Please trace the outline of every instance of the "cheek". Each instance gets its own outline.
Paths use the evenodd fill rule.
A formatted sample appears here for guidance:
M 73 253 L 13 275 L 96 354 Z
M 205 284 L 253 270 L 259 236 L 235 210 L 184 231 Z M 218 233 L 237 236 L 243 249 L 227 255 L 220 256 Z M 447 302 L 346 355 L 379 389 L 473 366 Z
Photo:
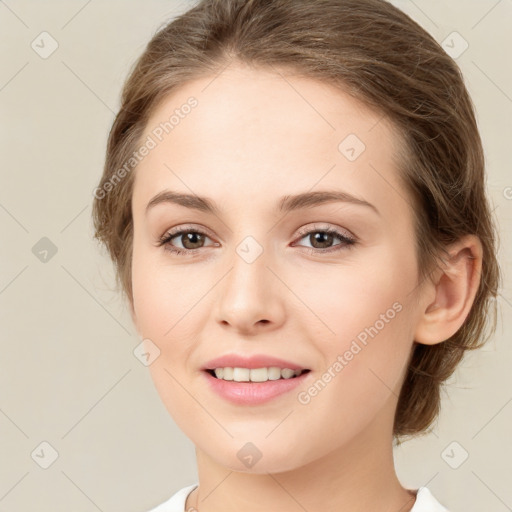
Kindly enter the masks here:
M 396 324 L 397 309 L 405 308 L 405 303 L 408 299 L 407 294 L 414 288 L 415 278 L 414 260 L 403 254 L 397 254 L 392 250 L 383 248 L 375 251 L 351 265 L 328 269 L 325 274 L 311 273 L 309 277 L 302 277 L 308 280 L 303 289 L 309 306 L 323 321 L 331 334 L 331 343 L 335 338 L 341 341 L 354 338 L 375 324 L 379 331 L 389 331 L 392 324 Z M 328 330 L 324 329 L 323 339 Z
M 317 280 L 317 290 L 323 289 L 321 293 L 310 292 L 307 300 L 322 321 L 322 327 L 314 337 L 323 355 L 325 369 L 337 377 L 326 376 L 327 380 L 338 381 L 331 389 L 351 389 L 351 396 L 344 399 L 350 402 L 357 397 L 356 401 L 364 398 L 365 403 L 378 403 L 390 395 L 390 389 L 398 389 L 400 379 L 412 345 L 413 319 L 409 294 L 414 286 L 416 275 L 415 262 L 412 251 L 405 253 L 383 248 L 357 264 L 336 272 L 330 271 L 328 280 Z
M 189 265 L 171 264 L 162 249 L 157 251 L 134 245 L 132 265 L 132 281 L 134 309 L 138 331 L 144 338 L 148 338 L 156 344 L 160 351 L 160 355 L 149 367 L 154 383 L 167 407 L 180 408 L 181 385 L 198 370 L 193 364 L 193 354 L 197 350 L 201 334 L 205 329 L 207 320 L 211 315 L 213 296 L 211 292 L 217 280 L 217 276 Z M 183 400 L 190 399 L 184 394 Z
M 166 264 L 165 258 L 158 251 L 149 250 L 138 246 L 135 242 L 132 263 L 132 280 L 134 308 L 137 322 L 142 334 L 146 337 L 154 337 L 161 340 L 177 336 L 179 332 L 187 323 L 187 315 L 194 314 L 191 310 L 199 300 L 204 287 L 192 276 L 190 271 L 183 266 L 173 266 Z
M 377 416 L 387 419 L 381 424 L 381 428 L 388 428 L 392 421 L 392 414 L 399 392 L 401 382 L 412 344 L 407 308 L 397 291 L 380 287 L 374 281 L 375 289 L 365 288 L 364 293 L 356 288 L 349 298 L 343 293 L 331 294 L 331 300 L 318 305 L 321 317 L 336 334 L 330 333 L 315 337 L 315 344 L 322 357 L 322 364 L 318 369 L 316 378 L 296 397 L 304 428 L 313 430 L 322 424 L 323 434 L 327 439 L 337 439 L 341 445 L 371 425 Z
M 196 333 L 191 331 L 191 320 L 194 320 L 193 325 L 197 325 L 197 310 L 193 308 L 201 296 L 200 291 L 186 272 L 164 266 L 142 250 L 138 251 L 134 248 L 132 264 L 132 276 L 133 298 L 137 327 L 143 338 L 151 340 L 160 349 L 160 354 L 148 368 L 155 387 L 164 405 L 179 427 L 188 432 L 190 428 L 190 397 L 183 387 L 190 369 L 187 362 L 195 345 Z

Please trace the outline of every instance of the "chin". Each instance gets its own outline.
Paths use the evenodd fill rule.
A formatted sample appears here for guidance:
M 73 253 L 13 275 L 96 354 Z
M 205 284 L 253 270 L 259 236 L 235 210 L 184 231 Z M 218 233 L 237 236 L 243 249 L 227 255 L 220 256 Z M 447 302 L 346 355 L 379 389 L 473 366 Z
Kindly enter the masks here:
M 220 451 L 212 452 L 211 445 L 207 447 L 211 450 L 203 450 L 208 456 L 218 464 L 230 470 L 242 473 L 255 474 L 280 473 L 290 471 L 308 463 L 303 456 L 304 454 L 297 453 L 296 446 L 303 446 L 303 443 L 273 443 L 268 440 L 256 441 L 246 441 L 232 440 L 228 445 L 217 445 L 216 447 L 221 449 Z

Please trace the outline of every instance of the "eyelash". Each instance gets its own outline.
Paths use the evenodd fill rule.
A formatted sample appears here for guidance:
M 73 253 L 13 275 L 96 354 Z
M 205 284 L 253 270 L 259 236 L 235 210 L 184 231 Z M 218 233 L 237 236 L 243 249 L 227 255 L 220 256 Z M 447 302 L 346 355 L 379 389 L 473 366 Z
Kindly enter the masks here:
M 315 255 L 335 252 L 350 248 L 356 243 L 355 239 L 344 234 L 333 228 L 329 228 L 321 229 L 316 228 L 303 232 L 299 233 L 300 236 L 299 240 L 300 240 L 314 233 L 322 233 L 332 235 L 340 239 L 342 243 L 336 245 L 327 249 L 319 249 L 303 247 L 308 253 Z M 183 229 L 167 232 L 160 238 L 157 244 L 158 247 L 165 246 L 165 250 L 178 255 L 193 256 L 203 248 L 193 249 L 181 249 L 170 244 L 171 240 L 181 235 L 191 233 L 204 235 L 208 238 L 208 234 L 201 230 L 196 228 L 192 229 Z

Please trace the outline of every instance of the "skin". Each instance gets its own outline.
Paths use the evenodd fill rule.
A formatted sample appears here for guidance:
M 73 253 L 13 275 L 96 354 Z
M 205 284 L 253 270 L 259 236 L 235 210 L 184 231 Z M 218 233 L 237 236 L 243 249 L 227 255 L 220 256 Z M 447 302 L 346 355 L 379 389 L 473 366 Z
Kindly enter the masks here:
M 151 115 L 143 138 L 193 95 L 199 104 L 137 165 L 132 203 L 134 224 L 132 318 L 141 337 L 152 341 L 162 353 L 149 367 L 159 395 L 177 424 L 195 444 L 200 486 L 187 499 L 187 506 L 206 512 L 279 510 L 284 511 L 410 511 L 416 494 L 402 487 L 395 473 L 392 450 L 392 428 L 397 399 L 414 341 L 434 345 L 454 334 L 467 316 L 477 288 L 481 263 L 481 246 L 477 238 L 468 236 L 451 246 L 451 257 L 430 280 L 419 283 L 411 202 L 397 177 L 396 160 L 399 143 L 390 123 L 338 89 L 310 79 L 235 64 L 218 74 L 189 82 L 166 98 Z M 211 392 L 199 368 L 208 360 L 226 353 L 265 354 L 293 361 L 312 370 L 299 388 L 260 406 L 234 405 Z M 307 405 L 296 398 L 324 374 L 364 328 L 371 326 L 397 302 L 403 307 Z M 329 203 L 283 214 L 275 209 L 280 197 L 314 190 L 343 190 L 374 205 L 377 210 L 348 202 Z M 156 243 L 173 227 L 207 231 L 202 248 L 193 256 L 173 254 Z M 219 216 L 162 202 L 146 212 L 146 206 L 155 195 L 166 189 L 209 197 L 219 205 Z M 355 237 L 357 243 L 347 247 L 335 236 L 330 244 L 316 245 L 313 237 L 299 233 L 301 228 L 317 232 L 330 227 Z M 367 148 L 353 163 L 337 149 L 348 134 L 356 134 Z M 250 264 L 236 253 L 237 246 L 250 235 L 264 251 Z M 249 469 L 236 454 L 248 442 L 252 442 L 263 456 Z M 171 242 L 178 248 L 193 247 L 180 235 Z

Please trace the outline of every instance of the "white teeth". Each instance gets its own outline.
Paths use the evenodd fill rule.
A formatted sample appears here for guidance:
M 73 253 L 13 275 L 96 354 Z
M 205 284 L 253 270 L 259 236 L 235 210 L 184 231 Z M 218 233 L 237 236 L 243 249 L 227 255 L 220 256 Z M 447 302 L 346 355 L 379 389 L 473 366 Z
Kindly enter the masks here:
M 223 374 L 222 379 L 230 381 L 233 380 L 233 368 L 228 367 L 221 369 L 223 370 Z
M 271 367 L 267 369 L 268 379 L 271 380 L 276 380 L 280 379 L 281 375 L 281 369 L 278 367 Z
M 294 376 L 295 373 L 294 370 L 288 369 L 283 369 L 281 372 L 281 374 L 284 379 L 288 379 Z
M 259 368 L 257 369 L 251 369 L 250 372 L 250 381 L 253 382 L 264 382 L 268 380 L 268 372 L 266 368 Z
M 278 367 L 259 368 L 251 369 L 239 367 L 225 367 L 223 368 L 216 368 L 214 371 L 216 377 L 223 380 L 241 382 L 265 382 L 269 380 L 288 379 L 299 376 L 302 372 L 301 368 L 294 370 L 286 368 L 282 369 Z
M 250 381 L 250 369 L 246 368 L 242 368 L 236 367 L 234 368 L 233 369 L 233 381 L 240 382 L 245 382 Z

